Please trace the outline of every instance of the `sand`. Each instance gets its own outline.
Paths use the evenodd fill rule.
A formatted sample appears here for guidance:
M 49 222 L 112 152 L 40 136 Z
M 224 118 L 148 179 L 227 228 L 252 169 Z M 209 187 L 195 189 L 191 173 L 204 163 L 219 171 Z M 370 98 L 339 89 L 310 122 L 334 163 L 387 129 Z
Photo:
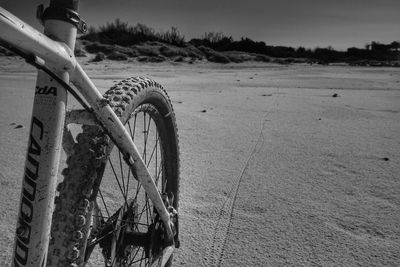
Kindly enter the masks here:
M 206 63 L 188 64 L 146 64 L 105 62 L 83 64 L 102 93 L 116 81 L 131 76 L 148 76 L 163 84 L 168 91 L 176 111 L 181 151 L 181 200 L 180 205 L 181 247 L 176 253 L 174 265 L 181 266 L 400 266 L 400 68 L 369 68 L 338 66 L 272 65 L 251 63 L 222 65 Z M 10 261 L 17 208 L 19 198 L 32 102 L 35 71 L 21 60 L 4 57 L 0 59 L 0 152 L 0 265 L 5 265 Z M 72 100 L 69 107 L 77 107 Z

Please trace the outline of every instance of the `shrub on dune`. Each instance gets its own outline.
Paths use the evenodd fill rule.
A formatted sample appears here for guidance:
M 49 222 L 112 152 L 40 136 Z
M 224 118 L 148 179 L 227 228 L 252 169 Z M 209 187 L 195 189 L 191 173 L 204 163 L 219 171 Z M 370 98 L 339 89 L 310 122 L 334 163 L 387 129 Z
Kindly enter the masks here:
M 127 58 L 129 57 L 125 54 L 117 51 L 115 51 L 113 52 L 107 56 L 108 59 L 113 60 L 121 61 L 129 59 Z
M 204 46 L 200 46 L 199 48 L 206 56 L 207 60 L 217 63 L 228 63 L 230 62 L 229 58 L 222 54 L 222 53 L 214 51 L 213 49 Z
M 185 49 L 177 47 L 170 46 L 164 45 L 162 46 L 161 46 L 159 51 L 160 51 L 161 54 L 167 57 L 177 57 L 175 56 L 187 57 L 188 55 L 187 51 L 185 51 Z
M 83 48 L 83 45 L 78 42 L 75 45 L 74 53 L 76 57 L 86 57 L 86 52 Z
M 133 48 L 137 50 L 140 55 L 149 56 L 156 56 L 160 55 L 160 51 L 159 50 L 160 46 L 156 45 L 152 46 L 154 45 L 149 44 L 145 43 L 147 44 L 139 45 L 134 45 Z
M 85 46 L 86 50 L 90 53 L 100 53 L 100 52 L 105 54 L 109 54 L 113 52 L 114 50 L 113 46 L 112 45 L 102 44 L 98 42 L 94 42 Z
M 98 62 L 103 61 L 106 57 L 104 53 L 100 52 L 99 53 L 98 52 L 92 61 L 93 62 Z

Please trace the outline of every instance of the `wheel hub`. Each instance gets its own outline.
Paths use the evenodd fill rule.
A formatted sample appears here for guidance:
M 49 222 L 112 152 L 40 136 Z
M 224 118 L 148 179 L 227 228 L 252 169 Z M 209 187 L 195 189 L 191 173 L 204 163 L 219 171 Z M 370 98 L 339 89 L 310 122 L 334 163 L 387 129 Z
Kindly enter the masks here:
M 128 266 L 130 255 L 136 250 L 143 249 L 145 256 L 151 262 L 159 257 L 166 246 L 171 245 L 166 243 L 167 237 L 164 224 L 154 208 L 155 216 L 152 223 L 145 229 L 140 229 L 138 205 L 135 200 L 129 200 L 110 217 L 106 221 L 102 220 L 96 223 L 100 229 L 96 229 L 95 233 L 92 234 L 90 239 L 95 241 L 87 247 L 93 246 L 98 243 L 102 250 L 103 255 L 106 260 L 107 266 L 114 266 L 115 262 L 119 266 Z M 173 199 L 173 194 L 163 194 L 162 198 L 166 207 L 170 214 L 171 218 L 172 227 L 174 235 L 175 246 L 179 247 L 179 242 L 176 228 L 178 217 L 176 210 L 172 207 Z

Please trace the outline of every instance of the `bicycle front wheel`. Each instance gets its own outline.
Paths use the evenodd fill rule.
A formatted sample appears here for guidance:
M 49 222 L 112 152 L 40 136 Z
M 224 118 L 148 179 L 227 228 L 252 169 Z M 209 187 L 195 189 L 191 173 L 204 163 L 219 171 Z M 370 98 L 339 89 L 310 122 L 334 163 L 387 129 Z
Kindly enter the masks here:
M 51 237 L 48 255 L 48 264 L 64 266 L 85 264 L 96 266 L 102 261 L 108 266 L 148 266 L 161 263 L 163 252 L 166 246 L 164 242 L 164 227 L 151 202 L 138 180 L 135 171 L 126 164 L 121 153 L 106 134 L 97 126 L 82 126 L 82 133 L 77 135 L 72 154 L 67 159 L 67 168 L 63 170 L 64 180 L 58 187 L 59 194 L 56 200 L 51 230 Z M 179 191 L 179 150 L 175 117 L 171 103 L 166 93 L 158 83 L 145 78 L 132 78 L 120 82 L 108 90 L 104 96 L 131 135 L 166 204 L 178 211 Z M 175 217 L 175 245 L 179 245 L 178 234 L 178 221 Z M 167 263 L 171 263 L 172 256 Z

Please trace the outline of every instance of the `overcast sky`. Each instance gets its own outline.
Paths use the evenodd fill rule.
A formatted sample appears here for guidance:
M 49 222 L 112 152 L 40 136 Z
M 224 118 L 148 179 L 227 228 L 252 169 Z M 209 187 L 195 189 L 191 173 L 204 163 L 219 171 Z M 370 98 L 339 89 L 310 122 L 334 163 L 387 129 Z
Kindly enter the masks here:
M 400 40 L 400 0 L 81 0 L 80 13 L 89 25 L 98 26 L 118 18 L 131 24 L 143 23 L 157 30 L 166 30 L 175 25 L 185 35 L 187 40 L 197 37 L 208 31 L 221 32 L 236 39 L 247 37 L 257 41 L 264 41 L 269 45 L 303 46 L 310 48 L 332 46 L 337 49 L 344 49 L 351 46 L 362 47 L 368 42 L 377 41 L 388 43 L 395 40 Z M 49 1 L 27 0 L 0 0 L 0 5 L 34 26 L 39 27 L 35 20 L 35 7 L 40 3 L 47 5 Z

